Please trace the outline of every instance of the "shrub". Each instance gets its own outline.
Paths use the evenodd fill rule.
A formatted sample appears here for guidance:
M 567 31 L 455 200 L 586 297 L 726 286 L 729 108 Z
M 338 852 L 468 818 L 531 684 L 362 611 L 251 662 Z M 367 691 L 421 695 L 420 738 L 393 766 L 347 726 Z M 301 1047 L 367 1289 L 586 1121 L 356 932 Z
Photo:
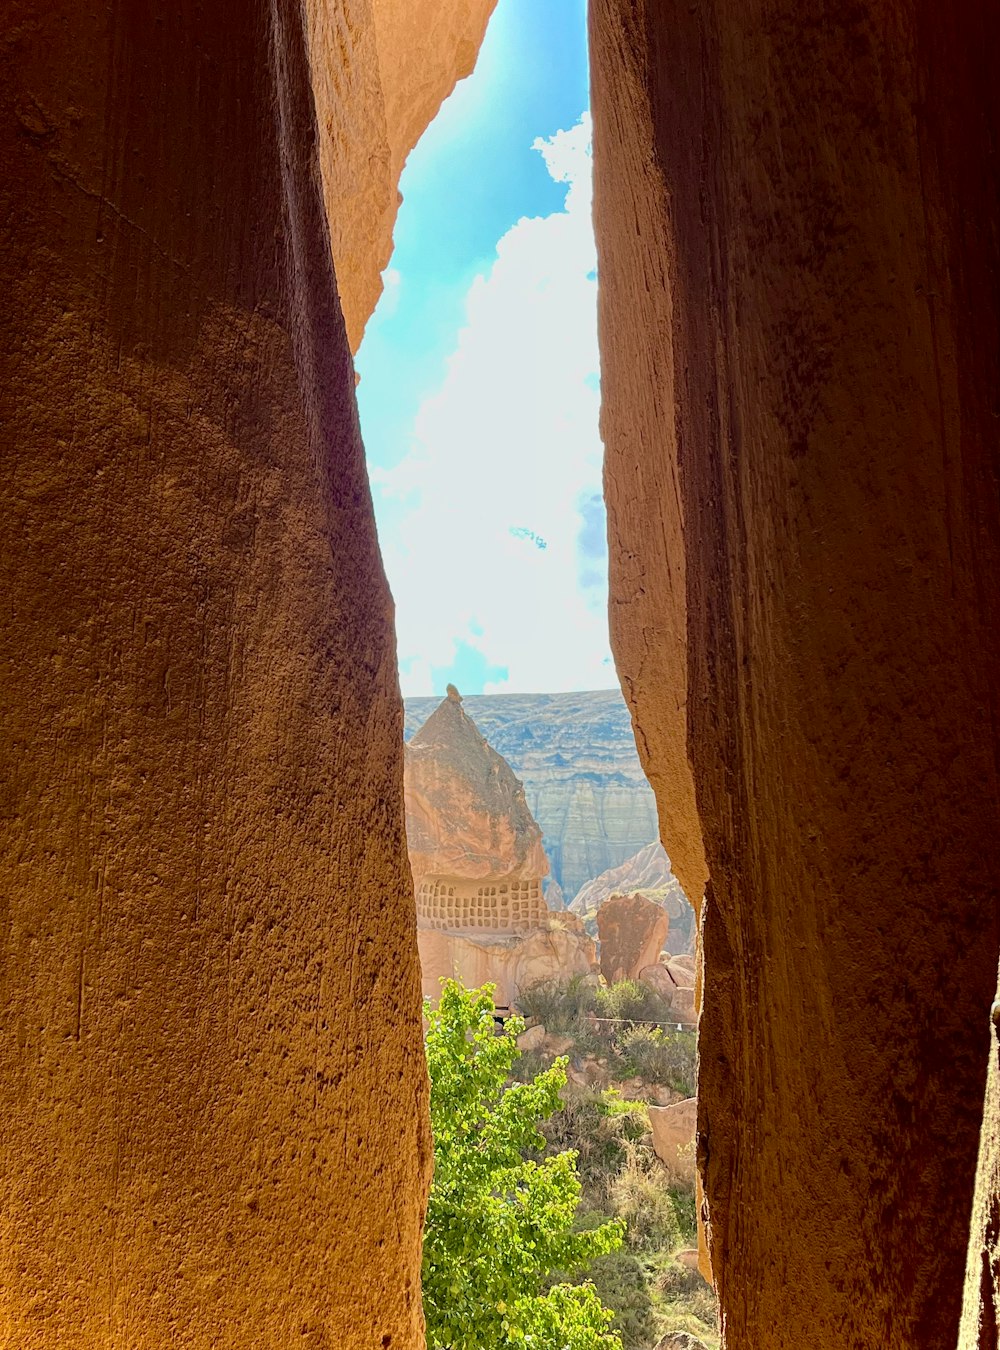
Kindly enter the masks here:
M 679 1242 L 680 1230 L 671 1194 L 662 1170 L 657 1163 L 643 1157 L 632 1147 L 622 1169 L 609 1184 L 609 1199 L 615 1216 L 625 1222 L 625 1241 L 630 1250 L 652 1252 L 672 1249 Z
M 669 1086 L 684 1096 L 693 1096 L 696 1077 L 696 1040 L 693 1032 L 681 1032 L 639 1025 L 623 1030 L 618 1039 L 619 1051 L 627 1070 L 652 1082 Z
M 573 1034 L 595 1006 L 595 988 L 585 975 L 575 975 L 566 982 L 543 980 L 520 990 L 517 998 L 518 1006 L 523 1016 L 539 1021 L 550 1033 Z
M 651 989 L 636 980 L 622 980 L 607 988 L 600 988 L 595 991 L 598 1016 L 627 1021 L 669 1021 L 669 1011 L 662 999 Z
M 590 1267 L 589 1276 L 602 1303 L 614 1313 L 613 1327 L 621 1337 L 623 1350 L 649 1350 L 659 1339 L 656 1322 L 654 1318 L 649 1276 L 641 1260 L 631 1252 L 619 1251 L 596 1259 Z
M 616 1091 L 596 1092 L 590 1089 L 570 1087 L 564 1090 L 560 1107 L 540 1128 L 545 1138 L 547 1153 L 573 1147 L 577 1153 L 577 1170 L 589 1201 L 599 1206 L 607 1203 L 609 1183 L 628 1160 L 630 1147 L 636 1147 L 649 1134 L 648 1116 L 644 1104 L 625 1101 Z

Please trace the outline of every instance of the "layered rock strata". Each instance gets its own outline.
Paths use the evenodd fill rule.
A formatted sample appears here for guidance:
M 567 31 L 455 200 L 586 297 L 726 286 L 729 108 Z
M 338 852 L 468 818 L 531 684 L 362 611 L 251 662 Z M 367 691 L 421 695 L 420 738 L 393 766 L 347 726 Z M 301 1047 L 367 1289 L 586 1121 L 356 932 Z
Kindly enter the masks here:
M 899 1350 L 955 1344 L 985 1078 L 984 1018 L 996 984 L 1000 863 L 997 443 L 1000 105 L 995 88 L 1000 19 L 987 0 L 961 5 L 712 0 L 704 5 L 593 0 L 591 11 L 595 186 L 614 649 L 676 875 L 693 898 L 707 869 L 704 1002 L 700 1026 L 699 1155 L 709 1201 L 709 1236 L 728 1350 L 864 1347 Z M 928 1003 L 919 986 L 947 951 L 950 997 Z

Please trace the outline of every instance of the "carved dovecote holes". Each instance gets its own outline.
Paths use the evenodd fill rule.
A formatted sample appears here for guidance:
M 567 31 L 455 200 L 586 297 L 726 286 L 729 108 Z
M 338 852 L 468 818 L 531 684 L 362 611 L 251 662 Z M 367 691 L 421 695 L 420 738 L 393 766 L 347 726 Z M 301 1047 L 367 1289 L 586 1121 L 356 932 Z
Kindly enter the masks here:
M 417 921 L 424 926 L 455 932 L 471 930 L 500 933 L 531 930 L 543 925 L 547 911 L 542 894 L 540 879 L 515 880 L 492 879 L 481 881 L 463 881 L 449 878 L 427 877 L 421 880 L 417 888 Z

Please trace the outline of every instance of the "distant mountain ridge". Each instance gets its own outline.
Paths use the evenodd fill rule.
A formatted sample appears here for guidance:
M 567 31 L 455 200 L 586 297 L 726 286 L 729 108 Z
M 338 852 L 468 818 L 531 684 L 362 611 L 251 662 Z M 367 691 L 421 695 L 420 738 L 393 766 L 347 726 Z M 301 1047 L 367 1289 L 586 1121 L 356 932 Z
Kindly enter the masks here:
M 655 801 L 638 760 L 628 710 L 618 689 L 560 694 L 466 695 L 463 709 L 524 783 L 527 804 L 541 828 L 553 877 L 569 902 L 581 886 L 628 859 L 659 837 Z M 408 741 L 441 702 L 439 697 L 405 699 L 405 736 Z

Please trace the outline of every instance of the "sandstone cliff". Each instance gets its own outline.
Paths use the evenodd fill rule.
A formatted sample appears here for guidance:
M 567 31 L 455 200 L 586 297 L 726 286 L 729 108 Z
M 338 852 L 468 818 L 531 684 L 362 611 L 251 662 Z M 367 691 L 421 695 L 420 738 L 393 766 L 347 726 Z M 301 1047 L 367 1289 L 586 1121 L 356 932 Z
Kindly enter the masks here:
M 0 50 L 0 217 L 3 221 L 0 357 L 3 785 L 0 830 L 2 933 L 0 1340 L 26 1350 L 290 1347 L 421 1346 L 420 1226 L 429 1168 L 415 929 L 403 830 L 401 724 L 390 598 L 379 558 L 320 177 L 321 164 L 343 183 L 328 193 L 340 258 L 364 253 L 362 286 L 344 262 L 338 286 L 358 330 L 386 250 L 387 220 L 365 197 L 378 159 L 379 37 L 368 3 L 122 0 L 114 5 L 10 0 Z M 439 4 L 411 10 L 433 47 L 411 97 L 398 74 L 393 96 L 417 117 L 395 142 L 411 140 L 454 74 L 466 68 L 485 13 Z M 399 31 L 398 46 L 420 59 L 421 43 Z
M 950 6 L 910 0 L 833 5 L 821 0 L 591 0 L 595 189 L 613 649 L 659 804 L 663 842 L 692 900 L 706 875 L 703 1002 L 700 1025 L 699 1138 L 727 1350 L 949 1347 L 955 1344 L 987 1063 L 985 1016 L 996 987 L 1000 808 L 996 772 L 1000 718 L 1000 502 L 997 455 L 1000 145 L 1000 15 L 992 0 Z M 994 1277 L 975 1242 L 970 1303 L 987 1294 L 984 1345 L 996 1346 Z M 920 981 L 948 953 L 948 999 L 925 1001 Z M 987 1145 L 977 1223 L 988 1234 L 994 1161 Z
M 658 836 L 655 800 L 640 766 L 627 709 L 618 690 L 565 694 L 467 696 L 465 704 L 482 733 L 509 762 L 524 785 L 527 804 L 542 829 L 544 846 L 556 881 L 565 894 L 574 895 L 581 886 L 610 867 L 619 865 Z M 436 704 L 437 699 L 406 699 L 406 734 L 410 737 Z
M 365 326 L 382 290 L 381 274 L 390 261 L 394 225 L 400 200 L 398 181 L 406 158 L 458 80 L 470 74 L 496 0 L 346 0 L 338 5 L 312 0 L 307 7 L 316 109 L 320 130 L 320 167 L 339 293 L 351 351 L 359 348 Z

